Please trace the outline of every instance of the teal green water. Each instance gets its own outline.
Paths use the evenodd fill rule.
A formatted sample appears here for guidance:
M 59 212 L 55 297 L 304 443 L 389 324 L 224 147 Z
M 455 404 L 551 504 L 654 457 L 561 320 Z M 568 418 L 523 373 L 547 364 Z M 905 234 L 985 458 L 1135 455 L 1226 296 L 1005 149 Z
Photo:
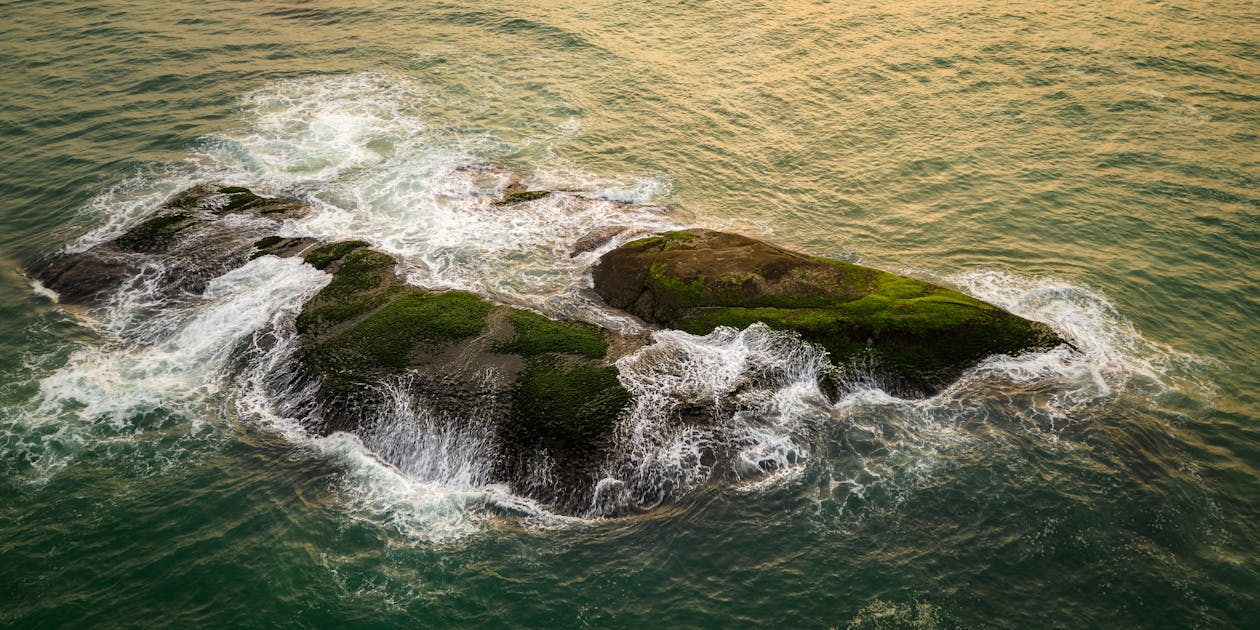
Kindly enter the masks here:
M 994 4 L 699 3 L 164 2 L 0 2 L 0 375 L 0 624 L 15 626 L 387 626 L 724 627 L 743 622 L 806 627 L 1247 627 L 1260 614 L 1260 270 L 1260 13 L 1252 2 Z M 520 171 L 540 185 L 663 205 L 668 211 L 628 222 L 727 227 L 794 247 L 944 282 L 1055 326 L 1084 351 L 993 363 L 930 401 L 899 401 L 867 387 L 800 422 L 760 426 L 758 449 L 789 443 L 801 463 L 767 479 L 714 470 L 650 514 L 626 518 L 563 519 L 455 475 L 414 476 L 380 465 L 352 438 L 308 439 L 255 407 L 225 369 L 161 334 L 202 329 L 155 314 L 148 338 L 113 320 L 88 328 L 35 292 L 19 270 L 59 251 L 116 235 L 178 187 L 213 178 L 306 197 L 324 209 L 296 232 L 360 237 L 416 263 L 418 278 L 544 309 L 579 309 L 582 268 L 563 249 L 587 227 L 615 221 L 543 207 L 540 215 L 485 215 L 458 202 L 470 185 L 456 166 L 480 158 Z M 244 304 L 283 310 L 271 287 L 224 288 Z M 206 331 L 230 329 L 245 306 L 199 311 Z

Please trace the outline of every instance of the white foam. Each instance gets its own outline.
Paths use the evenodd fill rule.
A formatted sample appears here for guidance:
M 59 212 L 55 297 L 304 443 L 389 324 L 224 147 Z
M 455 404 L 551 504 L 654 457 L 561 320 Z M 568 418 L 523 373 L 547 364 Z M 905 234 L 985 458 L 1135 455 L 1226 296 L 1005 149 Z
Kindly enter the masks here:
M 60 300 L 60 295 L 55 291 L 47 287 L 41 282 L 39 280 L 31 279 L 30 284 L 33 292 L 38 295 L 47 299 L 53 303 L 58 303 Z
M 133 345 L 124 340 L 102 346 L 86 347 L 72 355 L 66 366 L 42 382 L 40 412 L 51 414 L 71 402 L 82 406 L 78 416 L 121 423 L 131 411 L 161 407 L 172 399 L 191 399 L 216 390 L 224 368 L 236 346 L 247 337 L 298 306 L 327 282 L 327 275 L 295 260 L 261 257 L 210 282 L 197 309 L 166 314 L 157 322 L 145 324 L 166 331 L 166 335 L 140 334 L 141 344 Z M 144 293 L 149 289 L 143 282 L 127 293 Z
M 187 308 L 140 320 L 133 316 L 137 308 L 152 307 L 150 285 L 142 279 L 125 288 L 99 323 L 109 337 L 103 344 L 85 346 L 73 352 L 64 365 L 40 381 L 38 394 L 17 422 L 26 432 L 45 434 L 50 425 L 58 428 L 38 445 L 28 444 L 26 456 L 47 473 L 71 460 L 74 452 L 94 432 L 98 439 L 122 438 L 143 431 L 145 426 L 131 424 L 158 409 L 196 419 L 207 396 L 219 391 L 227 362 L 232 359 L 234 349 L 254 333 L 292 314 L 311 295 L 327 282 L 328 276 L 296 261 L 264 256 L 211 282 L 201 298 Z
M 827 411 L 818 383 L 825 366 L 822 352 L 791 334 L 773 331 L 759 323 L 741 331 L 723 327 L 701 337 L 677 331 L 653 332 L 653 343 L 618 361 L 621 381 L 635 396 L 633 409 L 619 430 L 616 450 L 621 460 L 609 466 L 591 505 L 593 516 L 631 508 L 644 509 L 707 482 L 719 464 L 738 477 L 759 483 L 766 472 L 798 469 L 809 456 L 809 444 L 801 434 L 826 419 Z M 679 424 L 676 412 L 685 407 L 693 413 L 712 413 L 712 424 Z
M 524 182 L 530 189 L 558 190 L 579 193 L 585 196 L 608 200 L 622 204 L 656 204 L 667 198 L 672 190 L 672 181 L 665 175 L 643 174 L 637 177 L 626 174 L 611 176 L 593 173 L 577 168 L 562 160 L 552 160 L 549 164 L 543 165 Z
M 316 201 L 317 212 L 286 226 L 286 235 L 332 240 L 359 238 L 410 263 L 414 283 L 465 289 L 552 312 L 577 309 L 574 294 L 582 287 L 591 254 L 570 258 L 573 243 L 592 230 L 614 224 L 664 229 L 673 226 L 661 208 L 585 200 L 563 194 L 505 207 L 492 204 L 513 178 L 486 161 L 515 148 L 487 133 L 456 132 L 429 123 L 429 110 L 437 96 L 406 80 L 371 72 L 356 75 L 286 82 L 252 94 L 245 101 L 246 130 L 224 141 L 214 156 L 222 165 L 246 169 L 254 178 L 275 188 L 301 191 Z M 569 189 L 619 200 L 648 201 L 669 188 L 660 177 L 612 178 L 567 169 L 533 174 L 528 183 L 533 187 Z
M 471 488 L 489 484 L 493 464 L 494 444 L 493 418 L 475 406 L 461 411 L 461 417 L 447 417 L 436 413 L 422 400 L 416 400 L 408 383 L 404 381 L 383 383 L 376 394 L 387 402 L 361 438 L 373 451 L 415 479 Z
M 975 372 L 977 376 L 1002 372 L 1013 378 L 1024 381 L 1055 375 L 1094 398 L 1108 396 L 1116 388 L 1123 387 L 1134 377 L 1142 379 L 1144 384 L 1163 389 L 1178 371 L 1195 363 L 1195 358 L 1147 339 L 1102 295 L 1093 289 L 1053 278 L 1020 276 L 1006 272 L 985 270 L 969 272 L 946 279 L 965 292 L 1027 318 L 1047 323 L 1068 339 L 1081 352 L 1072 354 L 1063 350 L 1032 354 L 1017 358 L 996 357 L 979 366 Z
M 426 542 L 441 543 L 473 535 L 482 530 L 485 522 L 504 514 L 524 518 L 541 525 L 561 525 L 571 520 L 550 513 L 532 501 L 513 495 L 507 487 L 498 484 L 476 485 L 454 484 L 417 477 L 384 462 L 356 436 L 339 432 L 323 438 L 306 437 L 304 442 L 321 455 L 339 460 L 346 466 L 350 477 L 342 487 L 348 502 L 349 514 L 353 517 L 391 525 L 405 536 Z
M 68 252 L 80 252 L 100 243 L 114 239 L 153 214 L 163 201 L 177 193 L 194 185 L 212 181 L 241 185 L 247 178 L 239 169 L 221 168 L 203 155 L 193 152 L 184 162 L 145 166 L 131 176 L 105 189 L 90 200 L 80 212 L 81 217 L 92 227 L 64 249 Z
M 396 156 L 407 157 L 433 136 L 423 118 L 423 107 L 432 97 L 415 83 L 380 73 L 359 73 L 281 82 L 247 95 L 243 100 L 241 110 L 247 124 L 246 128 L 222 138 L 210 154 L 228 168 L 242 168 L 263 182 L 272 181 L 284 188 L 300 183 L 319 184 L 335 180 L 349 171 L 376 166 Z
M 1147 340 L 1102 296 L 1089 289 L 1061 281 L 991 272 L 973 272 L 945 281 L 1022 316 L 1048 323 L 1075 344 L 1016 356 L 989 357 L 935 397 L 908 400 L 893 396 L 860 372 L 849 375 L 838 400 L 828 406 L 816 386 L 823 368 L 817 350 L 757 325 L 743 331 L 720 329 L 703 338 L 676 332 L 655 332 L 653 344 L 620 361 L 623 383 L 636 394 L 636 408 L 626 425 L 619 446 L 630 465 L 607 471 L 592 503 L 592 515 L 650 506 L 665 493 L 695 488 L 719 473 L 705 455 L 726 445 L 731 450 L 730 471 L 745 491 L 757 492 L 800 480 L 807 466 L 819 466 L 823 475 L 817 498 L 842 514 L 854 500 L 862 504 L 876 488 L 887 508 L 918 488 L 930 485 L 945 462 L 984 436 L 961 427 L 984 421 L 994 395 L 1005 398 L 1011 420 L 1032 422 L 1022 430 L 1045 435 L 1053 448 L 1072 448 L 1054 438 L 1060 424 L 1090 417 L 1086 409 L 1134 385 L 1162 390 L 1174 368 L 1193 359 Z M 672 412 L 685 403 L 720 406 L 725 399 L 736 412 L 708 427 L 681 427 L 670 422 Z
M 302 419 L 278 416 L 270 399 L 274 392 L 246 387 L 238 402 L 244 416 L 262 420 L 285 435 L 289 441 L 316 456 L 341 462 L 347 475 L 340 487 L 349 516 L 393 527 L 406 537 L 430 543 L 443 543 L 473 535 L 483 530 L 486 522 L 505 516 L 521 518 L 540 526 L 563 526 L 573 520 L 550 512 L 533 501 L 513 494 L 505 485 L 487 482 L 492 459 L 487 456 L 490 436 L 478 425 L 462 426 L 457 423 L 440 422 L 397 387 L 388 386 L 380 393 L 394 402 L 384 410 L 381 423 L 364 436 L 338 432 L 323 437 L 306 431 Z M 269 366 L 256 365 L 255 369 L 266 370 Z
M 499 207 L 492 203 L 517 176 L 492 165 L 496 156 L 510 154 L 534 139 L 508 143 L 491 134 L 461 131 L 433 122 L 434 112 L 441 109 L 441 97 L 412 81 L 383 73 L 358 73 L 281 82 L 245 96 L 240 109 L 242 127 L 208 140 L 183 163 L 151 168 L 107 190 L 91 202 L 85 212 L 97 226 L 69 249 L 78 251 L 114 237 L 145 218 L 167 197 L 198 182 L 217 181 L 248 186 L 261 193 L 296 194 L 310 200 L 318 210 L 309 216 L 285 223 L 281 234 L 332 240 L 361 239 L 408 262 L 414 282 L 470 290 L 551 313 L 594 312 L 575 296 L 585 285 L 585 271 L 600 251 L 569 257 L 574 243 L 597 228 L 615 225 L 658 231 L 677 227 L 663 208 L 651 204 L 669 193 L 669 181 L 661 175 L 611 176 L 584 172 L 558 159 L 525 178 L 529 187 L 571 191 L 530 202 Z M 565 129 L 580 129 L 580 121 L 570 121 Z

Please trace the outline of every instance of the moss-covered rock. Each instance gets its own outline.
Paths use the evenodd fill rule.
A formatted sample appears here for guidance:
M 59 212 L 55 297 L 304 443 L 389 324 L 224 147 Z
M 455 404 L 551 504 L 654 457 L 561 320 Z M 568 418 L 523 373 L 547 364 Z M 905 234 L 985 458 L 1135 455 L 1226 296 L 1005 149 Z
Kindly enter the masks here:
M 579 361 L 563 355 L 549 353 L 526 358 L 525 368 L 518 377 L 512 392 L 511 416 L 507 427 L 514 438 L 545 446 L 554 452 L 562 453 L 587 450 L 604 442 L 610 435 L 632 399 L 631 394 L 621 386 L 615 366 L 588 361 Z
M 174 245 L 179 234 L 189 228 L 204 223 L 206 218 L 198 215 L 199 210 L 212 214 L 223 214 L 249 212 L 261 215 L 295 215 L 305 211 L 307 207 L 296 199 L 262 197 L 243 187 L 204 184 L 182 191 L 168 200 L 163 206 L 164 211 L 132 228 L 113 242 L 114 246 L 121 250 L 142 253 L 150 253 L 166 251 Z M 281 237 L 271 237 L 279 241 Z M 266 247 L 276 244 L 271 242 Z
M 544 445 L 553 451 L 562 452 L 587 449 L 602 442 L 610 435 L 632 397 L 619 383 L 617 369 L 605 361 L 609 347 L 601 330 L 588 324 L 553 320 L 528 310 L 509 308 L 506 317 L 513 331 L 512 337 L 493 346 L 494 351 L 519 355 L 524 358 L 524 368 L 517 378 L 512 390 L 511 416 L 505 427 L 513 439 Z
M 823 346 L 838 365 L 859 358 L 871 358 L 900 384 L 903 393 L 932 393 L 990 354 L 1010 354 L 1057 345 L 1063 341 L 1044 324 L 1023 319 L 992 305 L 941 286 L 842 261 L 809 256 L 740 235 L 699 229 L 674 232 L 633 241 L 603 256 L 593 272 L 596 291 L 613 307 L 625 309 L 650 322 L 702 335 L 719 326 L 744 327 L 760 321 L 775 329 L 797 331 L 804 339 Z
M 532 311 L 495 304 L 464 291 L 432 291 L 407 285 L 396 276 L 396 259 L 357 240 L 330 243 L 275 235 L 281 226 L 275 219 L 301 214 L 306 208 L 297 200 L 262 197 L 244 188 L 206 184 L 174 195 L 148 219 L 113 241 L 51 261 L 33 274 L 62 296 L 62 303 L 95 305 L 151 264 L 161 264 L 158 293 L 173 300 L 196 299 L 210 280 L 259 256 L 295 256 L 332 275 L 327 285 L 307 301 L 295 322 L 300 345 L 294 370 L 272 375 L 281 383 L 274 391 L 315 393 L 313 398 L 296 396 L 290 413 L 310 420 L 310 429 L 324 433 L 342 430 L 368 433 L 391 398 L 382 394 L 384 385 L 403 390 L 438 423 L 489 423 L 495 435 L 495 479 L 562 510 L 577 511 L 587 504 L 609 439 L 631 400 L 608 356 L 611 338 L 624 351 L 629 341 L 588 324 L 553 320 Z M 548 466 L 549 483 L 542 487 L 528 482 L 542 466 Z M 546 193 L 526 192 L 509 198 L 511 203 L 534 199 Z M 228 214 L 248 214 L 263 220 L 224 221 Z M 276 338 L 264 335 L 252 341 L 262 348 Z
M 211 279 L 257 256 L 268 254 L 284 256 L 296 254 L 313 243 L 308 239 L 260 238 L 280 226 L 270 221 L 219 221 L 226 215 L 250 215 L 262 219 L 279 219 L 303 215 L 310 208 L 297 199 L 262 197 L 242 187 L 202 184 L 175 194 L 155 210 L 154 214 L 112 241 L 99 244 L 85 251 L 60 255 L 34 267 L 32 275 L 58 294 L 62 304 L 92 307 L 158 257 L 166 272 L 156 279 L 155 293 L 166 296 L 199 294 Z
M 333 280 L 306 304 L 296 323 L 307 344 L 302 359 L 307 369 L 320 380 L 330 420 L 323 430 L 353 430 L 371 404 L 370 395 L 383 380 L 405 375 L 437 411 L 456 418 L 465 408 L 499 407 L 498 428 L 505 461 L 524 461 L 532 453 L 544 451 L 562 468 L 561 474 L 580 477 L 591 472 L 591 467 L 632 398 L 619 382 L 616 368 L 607 359 L 609 345 L 602 330 L 584 323 L 557 321 L 527 310 L 496 305 L 464 291 L 429 291 L 399 283 L 394 274 L 394 260 L 358 240 L 320 246 L 305 253 L 306 262 L 332 273 Z
M 548 353 L 566 353 L 578 355 L 593 359 L 604 359 L 609 348 L 600 330 L 588 324 L 553 320 L 533 312 L 520 309 L 511 309 L 508 319 L 515 333 L 510 341 L 502 342 L 495 346 L 496 351 L 532 356 Z
M 496 205 L 510 205 L 540 199 L 551 194 L 551 191 L 529 190 L 515 192 L 507 195 L 501 200 L 496 203 Z
M 141 223 L 124 234 L 115 241 L 116 246 L 124 250 L 147 253 L 161 251 L 169 248 L 173 243 L 175 238 L 178 233 L 195 224 L 199 220 L 189 212 L 176 212 L 156 216 Z
M 369 249 L 364 241 L 347 241 L 321 246 L 306 252 L 303 258 L 312 266 L 333 272 L 333 280 L 305 305 L 296 322 L 298 331 L 306 335 L 321 336 L 341 329 L 358 318 L 397 298 L 410 288 L 396 285 L 394 270 L 395 260 L 387 255 Z
M 400 287 L 382 294 L 379 307 L 349 328 L 313 345 L 308 359 L 328 385 L 340 390 L 373 385 L 379 382 L 382 376 L 399 373 L 412 366 L 418 353 L 437 354 L 445 347 L 479 334 L 485 328 L 486 318 L 493 306 L 477 297 L 463 292 L 448 292 L 436 293 Z M 371 309 L 375 299 L 362 304 L 347 306 L 346 311 L 338 314 L 358 314 Z
M 254 252 L 250 255 L 251 259 L 266 255 L 273 255 L 281 257 L 288 257 L 298 255 L 303 255 L 319 245 L 319 242 L 307 237 L 291 237 L 269 236 L 256 240 L 253 244 Z
M 170 198 L 164 205 L 168 208 L 187 211 L 199 210 L 220 214 L 250 212 L 261 216 L 274 215 L 295 215 L 307 211 L 308 207 L 297 199 L 281 197 L 266 197 L 258 195 L 248 188 L 237 186 L 225 186 L 217 184 L 202 184 L 183 191 Z
M 306 262 L 318 269 L 322 270 L 340 260 L 350 252 L 369 247 L 367 242 L 359 240 L 352 240 L 323 245 L 307 253 L 303 257 Z

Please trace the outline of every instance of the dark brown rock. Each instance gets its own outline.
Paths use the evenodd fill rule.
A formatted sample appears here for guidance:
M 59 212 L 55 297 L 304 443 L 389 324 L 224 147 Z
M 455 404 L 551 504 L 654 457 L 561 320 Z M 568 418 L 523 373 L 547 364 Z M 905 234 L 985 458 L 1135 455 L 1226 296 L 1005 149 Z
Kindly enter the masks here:
M 992 305 L 941 286 L 845 262 L 806 255 L 740 235 L 693 228 L 634 241 L 605 254 L 593 270 L 594 289 L 611 306 L 629 311 L 649 322 L 702 335 L 721 325 L 742 328 L 760 321 L 775 329 L 794 331 L 826 349 L 837 365 L 874 362 L 887 384 L 902 394 L 930 394 L 957 378 L 962 371 L 992 354 L 1012 354 L 1056 346 L 1064 341 L 1044 324 L 1023 319 Z

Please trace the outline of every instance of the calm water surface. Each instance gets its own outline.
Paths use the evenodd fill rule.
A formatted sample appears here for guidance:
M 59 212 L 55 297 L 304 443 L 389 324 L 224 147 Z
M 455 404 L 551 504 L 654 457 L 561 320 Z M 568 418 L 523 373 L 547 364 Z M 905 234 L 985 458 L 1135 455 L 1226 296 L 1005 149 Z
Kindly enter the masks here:
M 739 623 L 810 627 L 1245 627 L 1260 615 L 1260 266 L 1260 9 L 1252 2 L 965 3 L 723 2 L 0 2 L 0 624 L 18 627 L 159 625 L 727 627 Z M 561 314 L 581 311 L 584 264 L 565 253 L 576 237 L 607 222 L 731 228 L 819 255 L 841 257 L 948 284 L 1054 326 L 1083 350 L 991 361 L 933 400 L 907 402 L 859 385 L 830 407 L 750 421 L 751 453 L 791 453 L 793 464 L 769 478 L 691 469 L 690 488 L 647 516 L 571 520 L 450 471 L 410 474 L 381 465 L 355 438 L 306 438 L 225 368 L 221 352 L 269 322 L 283 323 L 315 277 L 273 262 L 218 282 L 199 307 L 174 313 L 136 305 L 83 322 L 57 310 L 21 276 L 22 266 L 120 234 L 179 188 L 208 179 L 307 198 L 321 211 L 288 230 L 326 238 L 360 237 L 411 262 L 415 279 Z M 546 204 L 494 214 L 466 200 L 486 186 L 458 167 L 483 160 L 519 171 L 533 184 L 666 208 L 652 215 L 611 218 Z M 710 340 L 718 364 L 742 361 L 741 346 Z

